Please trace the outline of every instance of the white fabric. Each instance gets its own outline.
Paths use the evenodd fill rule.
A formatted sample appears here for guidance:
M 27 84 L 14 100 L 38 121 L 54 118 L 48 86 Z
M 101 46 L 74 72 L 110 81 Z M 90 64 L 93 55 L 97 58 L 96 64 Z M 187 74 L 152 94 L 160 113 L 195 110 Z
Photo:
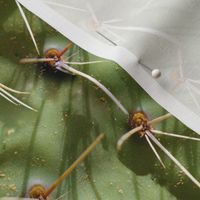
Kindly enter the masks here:
M 200 134 L 200 128 L 198 124 L 200 121 L 200 60 L 199 52 L 200 48 L 200 0 L 113 0 L 18 0 L 22 5 L 45 21 L 76 44 L 88 51 L 98 56 L 113 60 L 126 70 L 158 103 L 188 126 Z M 137 62 L 139 61 L 152 69 L 160 69 L 162 74 L 160 78 L 155 80 L 151 76 L 151 72 Z

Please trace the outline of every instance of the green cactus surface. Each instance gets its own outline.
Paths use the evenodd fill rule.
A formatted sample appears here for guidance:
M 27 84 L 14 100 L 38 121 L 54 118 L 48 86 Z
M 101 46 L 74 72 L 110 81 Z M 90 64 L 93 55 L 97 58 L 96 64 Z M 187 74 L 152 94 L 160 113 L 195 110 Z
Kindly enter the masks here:
M 122 150 L 119 154 L 116 149 L 116 144 L 119 138 L 129 130 L 127 117 L 106 94 L 95 85 L 83 78 L 62 73 L 37 64 L 20 64 L 19 59 L 26 57 L 38 57 L 35 49 L 20 13 L 14 1 L 10 0 L 0 0 L 0 82 L 16 90 L 31 92 L 30 95 L 14 95 L 19 99 L 38 110 L 38 112 L 31 111 L 21 106 L 15 106 L 0 96 L 0 197 L 26 197 L 30 188 L 35 184 L 41 184 L 48 188 L 78 157 L 95 139 L 101 133 L 105 133 L 106 137 L 101 144 L 96 147 L 89 157 L 80 164 L 62 183 L 51 195 L 51 199 L 74 200 L 171 200 L 179 199 L 186 200 L 190 199 L 195 200 L 200 199 L 200 190 L 179 170 L 169 158 L 158 149 L 157 149 L 166 166 L 164 170 L 145 140 L 136 136 L 129 139 L 124 145 Z M 113 62 L 107 61 L 102 63 L 79 66 L 73 65 L 73 67 L 96 78 L 110 90 L 126 108 L 130 112 L 142 110 L 152 119 L 168 113 L 157 103 L 119 66 Z M 191 141 L 164 136 L 160 136 L 158 140 L 200 181 L 200 143 Z M 64 48 L 69 42 L 68 40 L 34 15 L 24 9 L 42 55 L 47 48 L 54 47 L 60 49 Z M 164 131 L 191 136 L 199 136 L 173 117 L 157 125 L 157 129 Z M 74 61 L 83 61 L 104 60 L 94 56 L 75 46 L 65 56 L 77 52 L 77 55 L 70 59 Z

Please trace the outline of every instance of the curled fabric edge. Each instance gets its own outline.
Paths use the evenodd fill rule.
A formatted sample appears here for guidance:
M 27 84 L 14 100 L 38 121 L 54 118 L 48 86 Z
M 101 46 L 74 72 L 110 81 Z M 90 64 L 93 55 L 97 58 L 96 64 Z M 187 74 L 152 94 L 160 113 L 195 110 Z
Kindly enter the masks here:
M 143 68 L 139 63 L 139 59 L 132 53 L 125 48 L 120 46 L 111 46 L 104 43 L 93 37 L 60 15 L 48 6 L 42 2 L 38 0 L 18 0 L 23 6 L 36 15 L 55 29 L 74 43 L 90 53 L 97 56 L 114 61 L 118 64 L 139 84 L 152 98 L 169 112 L 176 117 L 186 125 L 192 129 L 200 135 L 200 127 L 198 124 L 200 120 L 200 117 L 189 109 L 170 94 L 160 86 L 156 80 L 151 77 Z

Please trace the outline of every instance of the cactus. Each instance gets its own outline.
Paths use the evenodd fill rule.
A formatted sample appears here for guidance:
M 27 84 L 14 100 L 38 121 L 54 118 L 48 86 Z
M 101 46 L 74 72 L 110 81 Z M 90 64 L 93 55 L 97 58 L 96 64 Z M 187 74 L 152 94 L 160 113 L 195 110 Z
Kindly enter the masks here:
M 30 95 L 19 98 L 39 111 L 33 112 L 23 107 L 17 107 L 0 98 L 0 192 L 0 197 L 26 197 L 31 187 L 36 184 L 40 184 L 47 188 L 69 167 L 100 133 L 106 133 L 106 138 L 91 154 L 52 194 L 51 199 L 71 199 L 75 200 L 94 199 L 102 200 L 139 199 L 143 200 L 164 199 L 200 199 L 200 190 L 158 149 L 159 153 L 166 165 L 166 169 L 162 168 L 144 138 L 133 137 L 124 144 L 122 151 L 117 153 L 116 146 L 118 139 L 129 130 L 127 117 L 108 96 L 92 83 L 82 78 L 51 70 L 41 65 L 33 64 L 22 65 L 18 62 L 21 58 L 37 56 L 33 45 L 20 14 L 14 2 L 15 1 L 1 2 L 0 12 L 3 16 L 0 20 L 1 29 L 0 64 L 0 82 L 12 88 L 22 91 L 30 91 Z M 75 66 L 75 68 L 94 77 L 102 83 L 113 93 L 129 112 L 141 110 L 145 112 L 151 120 L 166 113 L 129 75 L 113 62 L 103 62 L 92 65 Z M 200 161 L 199 155 L 200 149 L 199 142 L 183 140 L 160 136 L 160 139 L 167 149 L 173 153 L 196 178 L 200 180 L 200 174 L 198 168 Z M 25 12 L 30 23 L 41 52 L 50 47 L 64 48 L 68 40 L 29 12 Z M 184 135 L 195 136 L 193 132 L 176 119 L 172 118 L 157 125 L 162 131 L 180 133 Z M 101 60 L 75 46 L 69 53 L 78 52 L 72 61 L 86 61 Z M 6 11 L 6 15 L 2 14 Z

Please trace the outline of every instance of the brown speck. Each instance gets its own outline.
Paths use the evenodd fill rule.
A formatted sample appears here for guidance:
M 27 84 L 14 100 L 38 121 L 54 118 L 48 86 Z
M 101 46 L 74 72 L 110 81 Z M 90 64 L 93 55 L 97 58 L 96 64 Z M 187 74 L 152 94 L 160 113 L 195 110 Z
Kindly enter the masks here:
M 15 184 L 10 184 L 9 186 L 8 184 L 8 188 L 13 191 L 16 192 L 17 188 Z
M 65 119 L 66 118 L 68 117 L 68 113 L 66 111 L 64 114 Z
M 15 40 L 16 38 L 16 36 L 14 36 L 9 39 L 11 40 Z
M 87 176 L 86 174 L 83 178 L 84 180 L 88 180 L 89 178 L 88 174 Z
M 8 129 L 7 134 L 9 136 L 15 132 L 16 131 L 12 128 L 10 129 Z
M 0 178 L 6 177 L 6 174 L 2 172 L 0 172 Z
M 120 189 L 117 191 L 121 194 L 123 194 L 124 193 L 122 189 Z
M 106 102 L 105 98 L 104 97 L 100 97 L 100 101 L 105 102 Z

